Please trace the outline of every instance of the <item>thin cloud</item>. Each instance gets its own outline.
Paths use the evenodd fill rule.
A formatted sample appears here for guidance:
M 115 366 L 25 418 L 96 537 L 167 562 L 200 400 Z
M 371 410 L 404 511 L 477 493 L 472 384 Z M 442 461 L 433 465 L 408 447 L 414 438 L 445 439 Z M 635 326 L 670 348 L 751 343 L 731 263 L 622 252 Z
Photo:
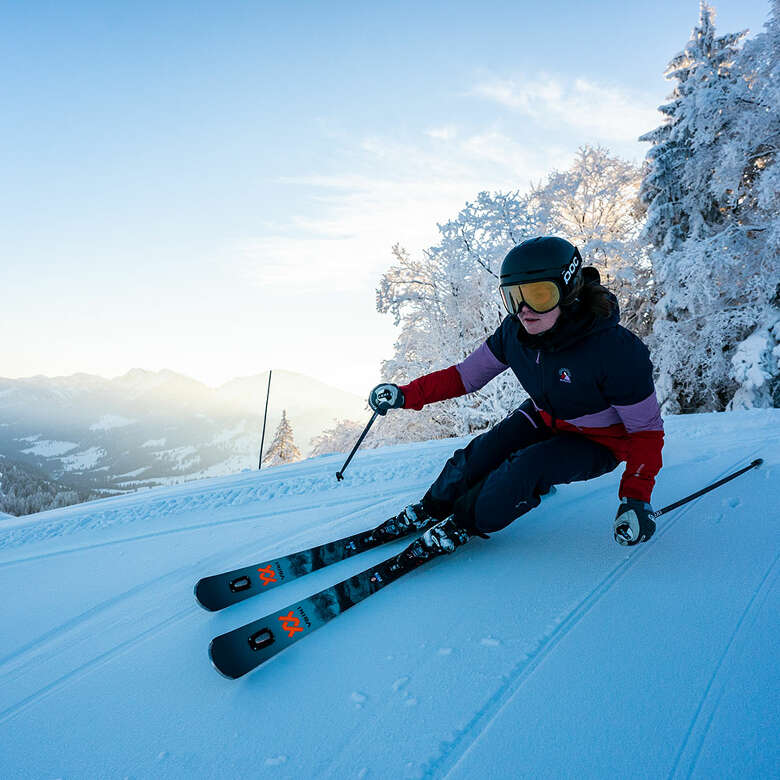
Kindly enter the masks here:
M 606 85 L 582 78 L 565 82 L 544 73 L 525 79 L 512 79 L 492 78 L 479 83 L 471 90 L 470 94 L 495 102 L 513 111 L 526 116 L 543 125 L 565 126 L 589 134 L 589 140 L 632 142 L 659 123 L 660 115 L 653 107 L 656 101 L 652 97 L 635 95 L 617 86 Z
M 441 127 L 433 128 L 426 131 L 427 136 L 436 140 L 445 141 L 452 141 L 457 137 L 458 133 L 457 128 L 451 125 Z
M 413 145 L 378 136 L 363 138 L 357 145 L 354 164 L 362 170 L 336 174 L 283 178 L 283 183 L 299 185 L 304 213 L 292 216 L 288 222 L 232 248 L 233 254 L 241 257 L 245 276 L 264 288 L 282 288 L 294 283 L 298 292 L 333 286 L 343 291 L 372 290 L 381 274 L 392 264 L 391 248 L 397 241 L 414 253 L 438 241 L 437 224 L 454 217 L 467 201 L 474 199 L 480 191 L 524 189 L 558 165 L 567 164 L 574 152 L 555 147 L 525 147 L 498 129 L 492 128 L 469 135 L 450 137 L 446 144 L 426 133 Z

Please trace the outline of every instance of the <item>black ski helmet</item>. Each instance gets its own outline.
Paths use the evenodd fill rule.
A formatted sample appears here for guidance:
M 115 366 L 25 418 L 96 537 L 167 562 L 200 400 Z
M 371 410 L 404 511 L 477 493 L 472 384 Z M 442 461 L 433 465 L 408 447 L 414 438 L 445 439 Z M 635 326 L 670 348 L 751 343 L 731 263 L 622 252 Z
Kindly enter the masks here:
M 562 301 L 579 284 L 582 276 L 582 259 L 577 247 L 565 239 L 552 236 L 541 236 L 527 240 L 516 246 L 506 255 L 501 265 L 500 278 L 500 286 L 519 284 L 542 280 L 554 280 L 560 287 Z

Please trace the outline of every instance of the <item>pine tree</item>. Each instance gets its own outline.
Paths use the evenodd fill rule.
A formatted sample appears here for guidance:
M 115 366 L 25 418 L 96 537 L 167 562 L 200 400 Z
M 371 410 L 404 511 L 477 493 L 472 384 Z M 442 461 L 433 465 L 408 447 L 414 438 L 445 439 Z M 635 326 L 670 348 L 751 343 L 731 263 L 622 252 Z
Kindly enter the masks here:
M 668 79 L 678 81 L 668 103 L 658 108 L 665 118 L 664 124 L 638 139 L 653 144 L 646 156 L 646 170 L 640 190 L 640 198 L 647 211 L 642 237 L 657 249 L 668 253 L 677 249 L 690 237 L 699 238 L 706 237 L 705 224 L 721 222 L 720 209 L 710 193 L 709 182 L 712 170 L 713 151 L 729 120 L 729 87 L 737 80 L 732 70 L 738 44 L 745 36 L 745 32 L 715 38 L 714 10 L 701 0 L 699 25 L 695 27 L 685 48 L 671 60 L 664 75 Z
M 98 494 L 83 490 L 78 491 L 38 475 L 29 467 L 11 461 L 0 454 L 0 515 L 5 514 L 20 516 L 31 514 L 54 508 L 72 505 L 100 497 Z
M 744 32 L 716 37 L 713 9 L 702 1 L 699 20 L 685 49 L 671 61 L 666 76 L 677 81 L 671 102 L 659 109 L 668 117 L 662 126 L 640 138 L 653 144 L 647 155 L 646 174 L 639 194 L 648 212 L 642 238 L 652 245 L 651 261 L 660 298 L 656 307 L 651 347 L 659 374 L 657 390 L 665 412 L 723 410 L 738 388 L 731 361 L 738 344 L 754 330 L 760 313 L 764 279 L 761 268 L 751 261 L 748 230 L 742 223 L 735 200 L 725 184 L 724 161 L 733 157 L 741 107 L 735 96 L 743 87 L 744 77 L 737 64 Z
M 272 442 L 267 452 L 263 458 L 263 465 L 267 466 L 271 466 L 298 461 L 302 458 L 301 454 L 294 441 L 293 431 L 286 414 L 286 410 L 283 410 L 281 419 L 276 431 Z
M 738 62 L 741 77 L 734 99 L 740 110 L 734 141 L 722 158 L 722 185 L 737 218 L 745 266 L 753 269 L 763 282 L 757 290 L 755 326 L 747 337 L 738 344 L 731 359 L 731 375 L 739 387 L 729 403 L 729 408 L 764 406 L 780 407 L 780 109 L 780 0 L 772 0 L 770 17 L 762 34 L 747 42 Z

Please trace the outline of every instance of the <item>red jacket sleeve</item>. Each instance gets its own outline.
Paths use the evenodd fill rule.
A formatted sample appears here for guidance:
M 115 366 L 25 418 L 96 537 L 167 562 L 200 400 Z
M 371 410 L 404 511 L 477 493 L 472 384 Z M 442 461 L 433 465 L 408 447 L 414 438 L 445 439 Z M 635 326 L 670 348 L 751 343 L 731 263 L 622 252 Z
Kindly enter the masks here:
M 620 484 L 619 495 L 639 499 L 649 503 L 655 482 L 655 478 L 662 466 L 662 459 L 661 452 L 664 440 L 664 430 L 643 430 L 629 433 L 628 454 L 625 470 Z
M 609 349 L 602 352 L 603 370 L 602 392 L 606 401 L 614 408 L 628 435 L 623 455 L 627 464 L 619 488 L 619 497 L 630 497 L 649 502 L 655 482 L 655 478 L 662 466 L 661 452 L 664 440 L 663 423 L 653 383 L 653 370 L 648 349 L 635 335 L 624 329 L 616 328 Z
M 425 375 L 414 380 L 408 384 L 400 387 L 405 399 L 404 408 L 419 410 L 427 404 L 460 396 L 467 392 L 456 366 L 451 367 Z

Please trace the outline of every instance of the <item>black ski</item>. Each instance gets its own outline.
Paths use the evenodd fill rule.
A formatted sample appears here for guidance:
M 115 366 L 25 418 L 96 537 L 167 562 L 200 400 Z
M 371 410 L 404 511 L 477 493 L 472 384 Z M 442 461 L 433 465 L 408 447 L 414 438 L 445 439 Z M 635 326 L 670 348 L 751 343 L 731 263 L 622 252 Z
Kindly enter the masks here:
M 215 668 L 224 676 L 235 679 L 247 673 L 359 602 L 432 558 L 448 552 L 440 548 L 431 549 L 420 536 L 400 553 L 378 564 L 279 611 L 214 638 L 209 646 L 209 654 Z M 458 547 L 470 538 L 464 530 L 455 528 L 449 521 L 444 521 L 425 534 L 427 538 L 444 524 L 449 524 L 449 537 Z
M 203 608 L 210 611 L 217 611 L 314 571 L 407 535 L 407 532 L 392 534 L 385 531 L 378 534 L 379 528 L 386 527 L 386 523 L 380 527 L 254 565 L 203 578 L 196 583 L 194 591 L 196 599 Z

